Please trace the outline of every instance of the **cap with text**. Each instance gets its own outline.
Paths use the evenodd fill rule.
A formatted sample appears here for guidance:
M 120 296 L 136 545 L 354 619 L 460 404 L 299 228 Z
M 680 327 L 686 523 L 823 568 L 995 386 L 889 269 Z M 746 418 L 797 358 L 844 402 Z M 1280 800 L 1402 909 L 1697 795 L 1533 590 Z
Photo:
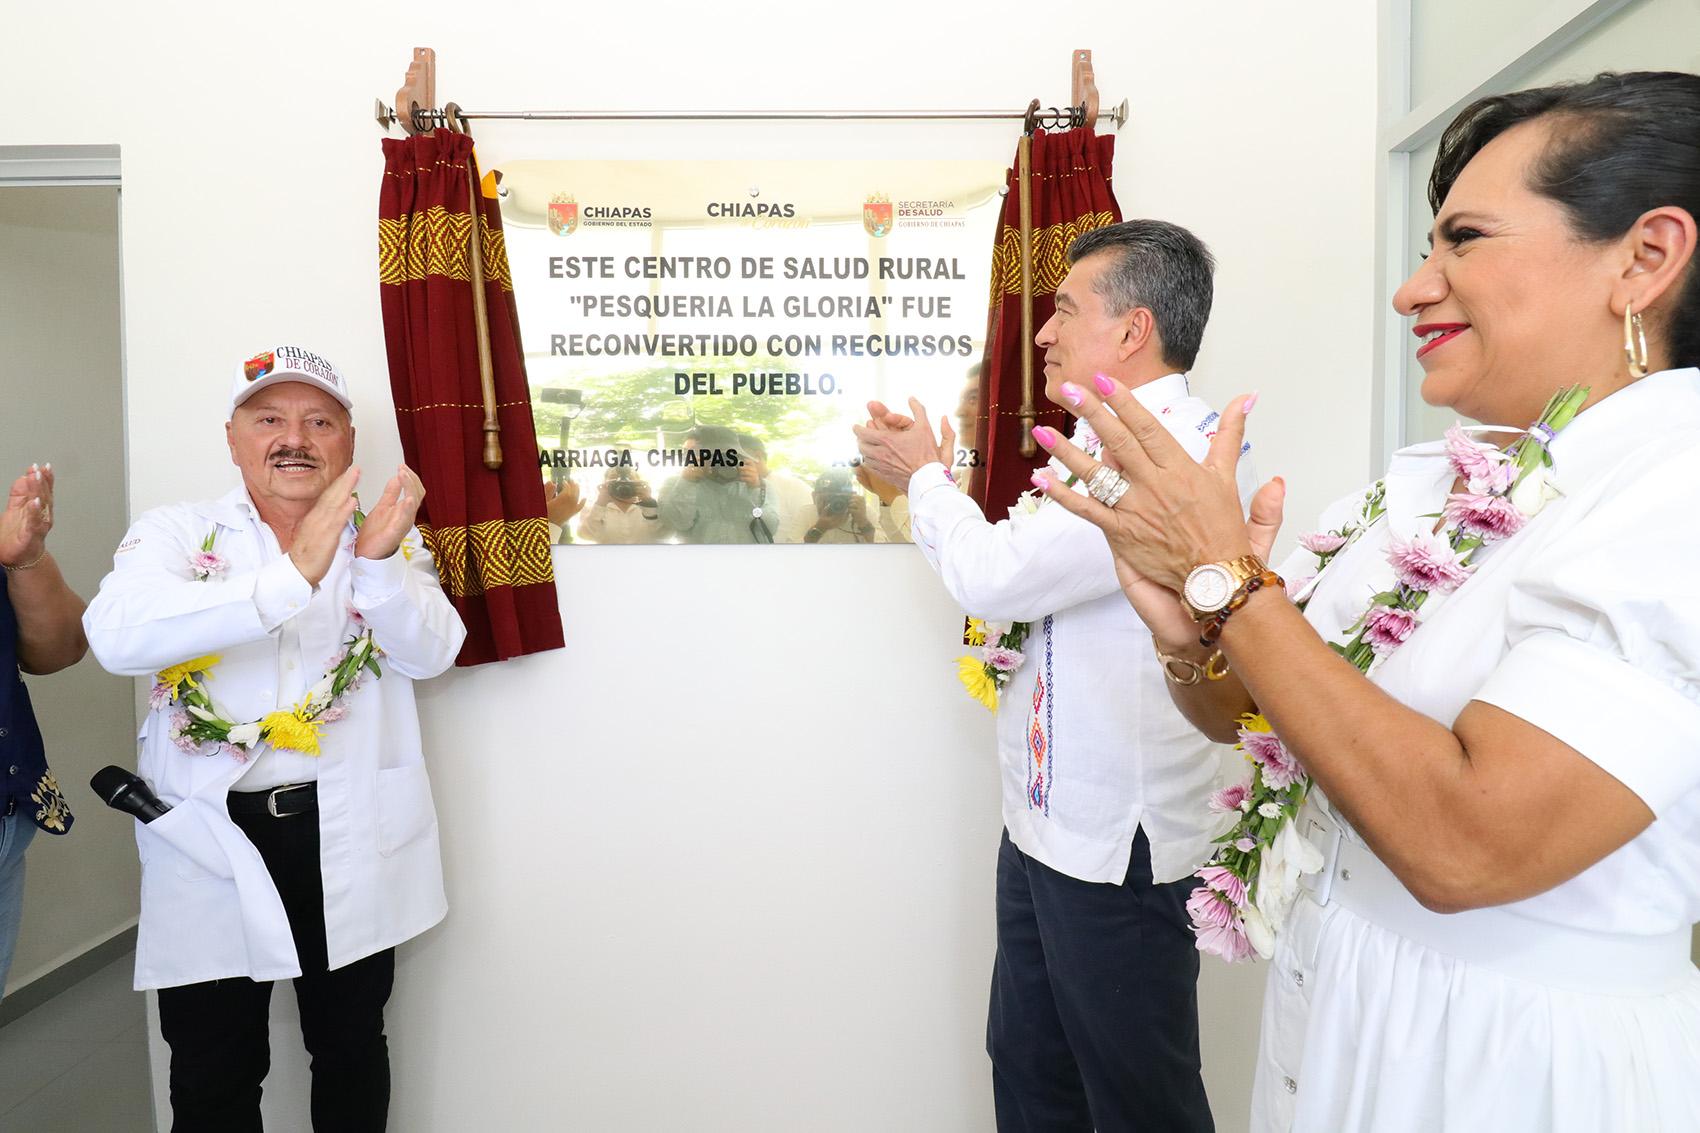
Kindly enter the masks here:
M 240 364 L 232 386 L 230 408 L 232 415 L 236 408 L 262 389 L 283 382 L 300 382 L 320 388 L 332 396 L 346 409 L 353 411 L 345 379 L 333 364 L 322 356 L 297 346 L 281 345 L 254 355 Z

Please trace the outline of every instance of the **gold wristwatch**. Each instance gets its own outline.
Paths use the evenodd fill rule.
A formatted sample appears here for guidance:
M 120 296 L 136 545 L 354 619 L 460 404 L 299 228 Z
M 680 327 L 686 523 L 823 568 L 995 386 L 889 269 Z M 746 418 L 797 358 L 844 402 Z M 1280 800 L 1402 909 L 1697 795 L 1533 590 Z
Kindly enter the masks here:
M 1239 589 L 1249 580 L 1267 571 L 1268 567 L 1259 556 L 1252 554 L 1228 560 L 1202 564 L 1193 568 L 1184 581 L 1181 596 L 1184 604 L 1195 620 L 1204 621 L 1224 609 Z

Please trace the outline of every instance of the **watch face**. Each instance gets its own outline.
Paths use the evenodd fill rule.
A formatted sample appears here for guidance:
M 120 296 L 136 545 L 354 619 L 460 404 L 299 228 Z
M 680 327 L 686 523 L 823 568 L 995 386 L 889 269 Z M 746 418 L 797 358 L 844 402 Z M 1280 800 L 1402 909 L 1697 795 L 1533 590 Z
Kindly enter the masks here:
M 1187 603 L 1200 613 L 1213 613 L 1227 604 L 1234 591 L 1233 581 L 1228 571 L 1216 564 L 1206 564 L 1195 569 L 1185 581 L 1183 595 Z

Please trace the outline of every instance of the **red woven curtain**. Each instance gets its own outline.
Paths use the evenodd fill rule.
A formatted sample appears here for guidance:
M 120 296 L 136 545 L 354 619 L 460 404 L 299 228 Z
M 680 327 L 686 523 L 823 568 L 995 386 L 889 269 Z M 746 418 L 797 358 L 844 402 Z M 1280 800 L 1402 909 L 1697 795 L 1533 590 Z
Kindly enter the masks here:
M 483 410 L 469 240 L 472 229 L 469 170 L 476 174 L 471 137 L 440 129 L 432 134 L 383 141 L 386 165 L 380 197 L 379 256 L 383 316 L 391 381 L 403 453 L 427 487 L 418 522 L 446 592 L 467 625 L 468 637 L 456 664 L 476 665 L 564 645 L 553 574 L 542 482 L 537 470 L 535 433 L 498 204 L 479 193 L 481 247 L 498 413 L 505 459 L 498 472 L 483 467 Z
M 1043 352 L 1022 335 L 1019 171 L 1012 167 L 993 251 L 989 322 L 980 381 L 981 424 L 979 445 L 983 462 L 972 474 L 970 493 L 989 515 L 999 515 L 1030 487 L 1031 472 L 1046 460 L 1041 449 L 1032 459 L 1021 456 L 1022 354 L 1029 351 L 1033 358 L 1033 402 L 1038 422 L 1068 432 L 1071 416 L 1044 398 Z M 1111 187 L 1114 137 L 1080 129 L 1052 135 L 1040 130 L 1032 136 L 1030 174 L 1033 294 L 1031 323 L 1034 334 L 1053 314 L 1055 292 L 1068 271 L 1067 249 L 1081 233 L 1120 221 L 1120 212 Z

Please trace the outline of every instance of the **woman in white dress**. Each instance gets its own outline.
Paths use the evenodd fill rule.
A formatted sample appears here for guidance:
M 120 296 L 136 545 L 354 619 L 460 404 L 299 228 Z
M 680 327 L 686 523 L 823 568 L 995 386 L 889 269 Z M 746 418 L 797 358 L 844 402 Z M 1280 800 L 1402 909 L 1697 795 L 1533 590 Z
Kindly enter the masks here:
M 1079 390 L 1079 411 L 1104 438 L 1111 468 L 1088 499 L 1036 476 L 1052 498 L 1105 528 L 1129 595 L 1169 662 L 1176 704 L 1207 734 L 1230 741 L 1242 712 L 1260 711 L 1315 782 L 1293 825 L 1317 852 L 1287 852 L 1314 868 L 1274 941 L 1254 1098 L 1254 1129 L 1328 1133 L 1700 1130 L 1700 977 L 1689 959 L 1691 926 L 1700 918 L 1700 378 L 1700 269 L 1694 260 L 1700 199 L 1700 76 L 1632 73 L 1486 99 L 1464 111 L 1443 137 L 1431 187 L 1433 251 L 1393 300 L 1419 337 L 1424 400 L 1502 429 L 1474 434 L 1506 446 L 1566 387 L 1587 386 L 1581 412 L 1548 443 L 1551 471 L 1506 496 L 1512 533 L 1475 551 L 1465 578 L 1437 587 L 1366 675 L 1329 645 L 1346 643 L 1413 546 L 1449 531 L 1447 501 L 1486 489 L 1458 472 L 1460 438 L 1396 454 L 1375 510 L 1361 488 L 1322 518 L 1320 548 L 1351 537 L 1295 602 L 1261 570 L 1279 522 L 1284 485 L 1265 485 L 1244 522 L 1232 474 L 1252 396 L 1231 405 L 1207 463 L 1195 466 L 1121 387 Z M 1044 429 L 1038 439 L 1076 473 L 1093 477 L 1098 463 Z M 1295 585 L 1316 556 L 1303 550 L 1280 571 Z M 1498 449 L 1465 445 L 1466 457 L 1495 467 Z

